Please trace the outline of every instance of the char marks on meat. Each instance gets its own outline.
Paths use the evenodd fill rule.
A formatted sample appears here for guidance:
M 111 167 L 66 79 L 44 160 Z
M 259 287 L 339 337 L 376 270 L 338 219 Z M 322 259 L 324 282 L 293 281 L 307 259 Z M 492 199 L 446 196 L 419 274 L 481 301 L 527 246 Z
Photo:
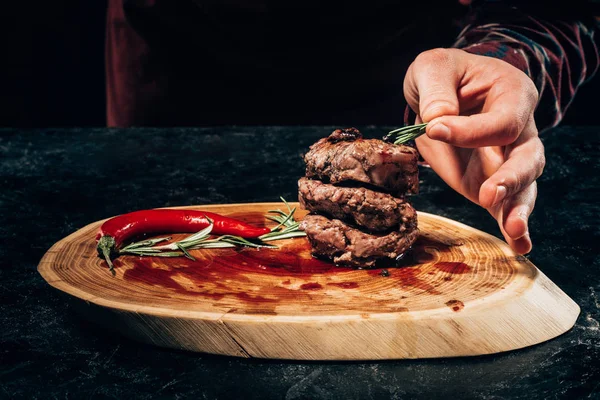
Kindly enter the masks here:
M 304 158 L 306 165 L 306 176 L 326 181 L 335 184 L 350 181 L 354 181 L 372 185 L 384 191 L 397 195 L 407 193 L 418 194 L 418 183 L 417 150 L 411 147 L 391 144 L 375 139 L 363 139 L 357 134 L 346 134 L 341 130 L 337 130 L 328 138 L 323 138 L 311 146 L 309 151 Z
M 414 228 L 403 232 L 396 231 L 386 234 L 367 233 L 351 227 L 337 219 L 330 219 L 321 215 L 307 215 L 301 223 L 301 228 L 306 232 L 315 254 L 331 258 L 337 264 L 358 267 L 373 267 L 378 259 L 394 259 L 406 252 L 415 241 L 418 235 L 418 229 Z
M 302 207 L 310 211 L 324 214 L 334 218 L 347 221 L 374 232 L 388 231 L 394 229 L 400 232 L 415 229 L 417 222 L 416 211 L 403 198 L 397 198 L 385 193 L 378 192 L 362 187 L 348 187 L 326 184 L 318 180 L 311 180 L 304 177 L 299 180 L 299 200 Z
M 354 128 L 346 128 L 342 129 L 337 129 L 332 132 L 327 139 L 329 142 L 336 143 L 340 141 L 351 141 L 361 139 L 362 135 L 358 129 Z

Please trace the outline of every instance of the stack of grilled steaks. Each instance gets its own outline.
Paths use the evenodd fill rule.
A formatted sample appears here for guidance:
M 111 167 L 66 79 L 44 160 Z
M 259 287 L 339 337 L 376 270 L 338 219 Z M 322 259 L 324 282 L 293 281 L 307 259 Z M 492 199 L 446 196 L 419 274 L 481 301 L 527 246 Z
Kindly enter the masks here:
M 379 260 L 393 260 L 403 255 L 418 237 L 417 216 L 415 211 L 405 198 L 405 194 L 417 194 L 418 188 L 417 150 L 411 147 L 396 145 L 375 139 L 363 139 L 361 134 L 356 128 L 337 129 L 328 137 L 320 140 L 311 146 L 309 152 L 305 155 L 306 175 L 299 180 L 299 201 L 302 207 L 312 212 L 303 219 L 300 228 L 305 231 L 312 246 L 314 255 L 331 259 L 337 264 L 358 267 L 374 267 Z

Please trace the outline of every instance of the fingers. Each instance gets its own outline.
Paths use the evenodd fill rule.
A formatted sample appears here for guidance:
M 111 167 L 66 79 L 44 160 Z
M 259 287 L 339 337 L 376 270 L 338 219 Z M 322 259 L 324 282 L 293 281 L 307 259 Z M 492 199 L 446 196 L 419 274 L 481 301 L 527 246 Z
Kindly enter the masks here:
M 532 243 L 528 228 L 528 221 L 534 207 L 537 194 L 537 186 L 535 182 L 522 191 L 508 199 L 502 204 L 489 210 L 498 222 L 501 230 L 507 242 L 515 252 L 522 254 L 526 254 L 530 252 L 532 248 Z
M 537 103 L 538 95 L 537 90 L 530 78 L 516 68 L 507 64 L 502 68 L 506 69 L 501 77 L 489 83 L 489 91 L 482 112 L 468 116 L 458 116 L 446 115 L 430 120 L 426 133 L 430 138 L 448 143 L 459 147 L 472 148 L 487 146 L 503 146 L 514 142 L 525 127 Z
M 459 85 L 461 76 L 460 68 L 452 54 L 452 50 L 442 49 L 434 49 L 420 54 L 410 66 L 404 81 L 404 88 L 405 96 L 416 113 L 426 122 L 443 115 L 459 115 L 459 105 L 457 97 L 457 89 Z
M 531 251 L 532 245 L 528 227 L 528 219 L 534 207 L 537 194 L 537 188 L 536 179 L 541 175 L 545 165 L 544 148 L 542 143 L 538 137 L 533 115 L 528 122 L 525 129 L 515 143 L 508 147 L 507 159 L 481 186 L 479 193 L 479 203 L 494 215 L 507 242 L 516 253 L 525 254 Z
M 506 199 L 511 197 L 529 187 L 542 174 L 545 164 L 544 147 L 537 135 L 537 131 L 532 117 L 527 128 L 515 144 L 508 154 L 508 159 L 501 165 L 499 169 L 488 178 L 481 186 L 479 193 L 479 202 L 483 207 L 488 208 L 496 206 Z
M 404 82 L 404 91 L 409 104 L 427 125 L 426 135 L 417 140 L 417 145 L 427 151 L 441 146 L 451 154 L 445 159 L 455 161 L 455 167 L 447 165 L 435 168 L 446 181 L 455 182 L 454 187 L 470 199 L 478 202 L 494 215 L 506 240 L 515 251 L 523 254 L 529 252 L 532 246 L 528 231 L 528 219 L 533 209 L 537 192 L 536 179 L 541 175 L 545 163 L 543 146 L 537 135 L 533 114 L 538 100 L 538 94 L 534 84 L 523 72 L 503 61 L 469 54 L 455 49 L 436 49 L 420 54 L 410 66 Z M 448 170 L 460 172 L 465 176 L 450 176 Z M 485 148 L 473 152 L 468 148 Z M 460 116 L 459 101 L 463 108 Z M 441 156 L 437 150 L 436 159 Z M 436 164 L 434 159 L 430 164 Z

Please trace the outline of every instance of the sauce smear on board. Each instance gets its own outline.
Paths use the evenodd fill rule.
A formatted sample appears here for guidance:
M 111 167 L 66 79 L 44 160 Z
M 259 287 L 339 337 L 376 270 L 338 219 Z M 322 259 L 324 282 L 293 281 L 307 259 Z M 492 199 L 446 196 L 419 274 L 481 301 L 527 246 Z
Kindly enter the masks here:
M 280 249 L 229 249 L 197 250 L 192 252 L 197 261 L 181 257 L 173 258 L 161 258 L 124 256 L 115 260 L 115 269 L 125 268 L 124 279 L 134 283 L 166 288 L 178 294 L 195 297 L 217 302 L 231 298 L 244 303 L 257 312 L 274 313 L 274 309 L 281 300 L 293 296 L 301 301 L 315 301 L 315 296 L 322 296 L 324 300 L 332 290 L 356 290 L 376 279 L 414 294 L 424 293 L 439 295 L 442 291 L 441 285 L 449 284 L 448 274 L 465 274 L 472 271 L 471 266 L 458 262 L 435 262 L 439 255 L 451 251 L 452 246 L 421 237 L 406 256 L 396 264 L 387 264 L 375 269 L 359 270 L 335 265 L 328 261 L 311 257 L 309 240 L 301 238 L 289 242 Z

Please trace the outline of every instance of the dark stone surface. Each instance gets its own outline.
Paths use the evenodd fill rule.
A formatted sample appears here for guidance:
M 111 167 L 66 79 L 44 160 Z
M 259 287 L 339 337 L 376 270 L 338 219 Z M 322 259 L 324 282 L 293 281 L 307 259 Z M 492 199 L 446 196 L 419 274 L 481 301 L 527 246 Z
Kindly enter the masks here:
M 537 208 L 532 217 L 530 229 L 535 246 L 529 258 L 582 307 L 582 312 L 575 327 L 563 336 L 540 345 L 503 354 L 470 358 L 371 362 L 293 362 L 238 359 L 169 350 L 141 344 L 111 334 L 78 318 L 63 297 L 43 280 L 35 269 L 42 255 L 55 242 L 88 223 L 116 214 L 145 208 L 181 205 L 238 202 L 276 201 L 279 195 L 295 199 L 297 178 L 304 172 L 300 156 L 311 143 L 332 131 L 330 127 L 292 128 L 228 128 L 210 129 L 71 130 L 0 131 L 0 238 L 0 367 L 0 398 L 284 398 L 288 399 L 387 398 L 600 398 L 600 269 L 598 256 L 600 201 L 600 129 L 595 127 L 562 127 L 544 135 L 548 164 L 540 183 Z M 430 169 L 422 169 L 421 195 L 412 198 L 417 209 L 446 216 L 499 236 L 496 224 L 486 212 L 450 190 Z M 381 135 L 385 129 L 363 129 L 371 135 Z

